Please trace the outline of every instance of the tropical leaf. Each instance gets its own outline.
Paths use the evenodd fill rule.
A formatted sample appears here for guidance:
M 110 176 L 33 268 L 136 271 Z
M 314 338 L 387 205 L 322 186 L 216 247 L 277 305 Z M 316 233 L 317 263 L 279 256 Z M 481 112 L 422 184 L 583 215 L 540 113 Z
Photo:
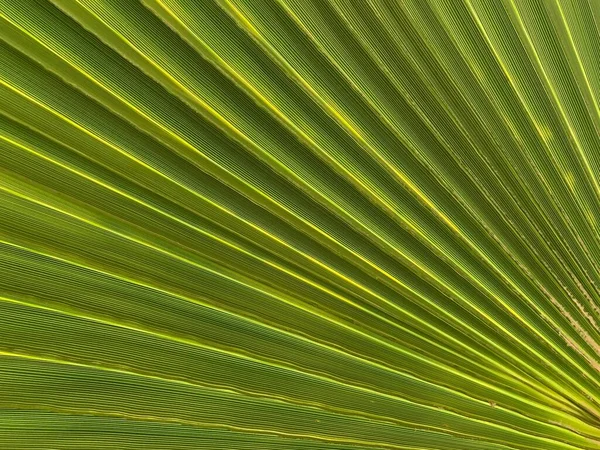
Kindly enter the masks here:
M 0 449 L 353 449 L 558 450 L 600 448 L 600 235 L 597 221 L 600 204 L 600 2 L 588 0 L 0 0 Z

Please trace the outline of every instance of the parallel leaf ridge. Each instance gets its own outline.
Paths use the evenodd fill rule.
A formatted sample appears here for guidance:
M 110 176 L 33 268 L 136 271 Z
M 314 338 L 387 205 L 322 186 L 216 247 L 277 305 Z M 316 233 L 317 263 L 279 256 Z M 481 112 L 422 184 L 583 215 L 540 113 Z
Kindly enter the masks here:
M 309 449 L 592 450 L 600 447 L 600 2 L 589 0 L 0 0 L 0 449 Z

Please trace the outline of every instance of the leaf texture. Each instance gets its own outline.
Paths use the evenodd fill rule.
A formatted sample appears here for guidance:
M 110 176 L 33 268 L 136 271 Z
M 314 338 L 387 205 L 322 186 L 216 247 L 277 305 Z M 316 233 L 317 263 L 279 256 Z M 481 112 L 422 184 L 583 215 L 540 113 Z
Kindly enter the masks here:
M 590 450 L 600 448 L 600 177 L 600 2 L 589 0 L 0 0 L 0 449 L 321 449 Z

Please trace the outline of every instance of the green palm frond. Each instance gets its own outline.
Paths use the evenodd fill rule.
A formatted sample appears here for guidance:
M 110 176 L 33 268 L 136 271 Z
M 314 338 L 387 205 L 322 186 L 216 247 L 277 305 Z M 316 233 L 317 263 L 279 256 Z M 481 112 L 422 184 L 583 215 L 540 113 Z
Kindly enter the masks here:
M 600 447 L 600 1 L 587 0 L 0 0 L 0 449 L 330 449 L 569 450 Z

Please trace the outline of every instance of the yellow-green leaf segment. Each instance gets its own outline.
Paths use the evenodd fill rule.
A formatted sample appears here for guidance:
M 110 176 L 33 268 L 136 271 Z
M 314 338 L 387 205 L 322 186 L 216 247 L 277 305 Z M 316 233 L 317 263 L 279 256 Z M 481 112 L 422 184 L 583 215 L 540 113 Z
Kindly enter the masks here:
M 0 450 L 79 449 L 534 450 L 600 450 L 600 0 L 0 0 Z

